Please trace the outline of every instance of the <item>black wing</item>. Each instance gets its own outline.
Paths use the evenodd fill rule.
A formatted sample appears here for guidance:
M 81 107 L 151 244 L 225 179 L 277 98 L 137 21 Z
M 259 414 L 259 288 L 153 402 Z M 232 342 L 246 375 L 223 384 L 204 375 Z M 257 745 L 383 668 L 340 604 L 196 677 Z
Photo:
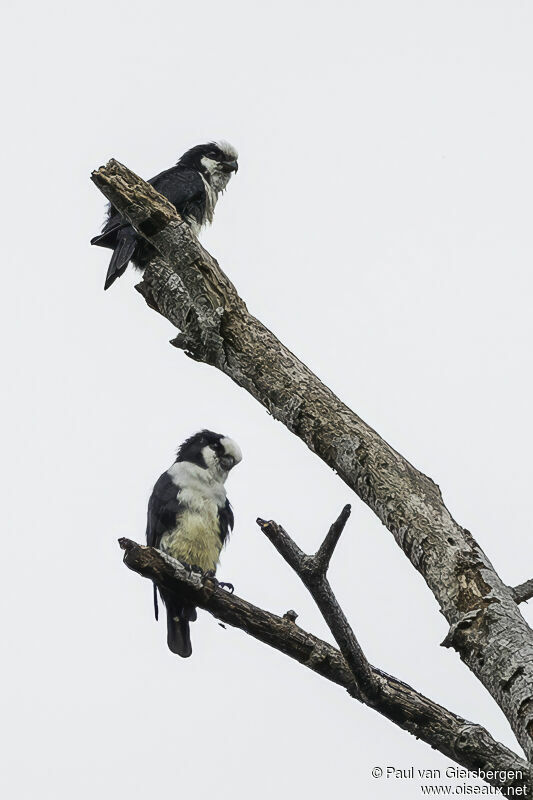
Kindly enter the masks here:
M 160 477 L 155 485 L 148 504 L 146 539 L 149 546 L 158 548 L 163 534 L 175 527 L 178 513 L 182 510 L 182 506 L 177 498 L 178 488 L 173 482 L 169 474 L 165 472 Z
M 192 216 L 200 225 L 205 211 L 205 187 L 200 175 L 197 171 L 175 166 L 160 173 L 148 181 L 155 189 L 166 197 L 176 208 L 179 213 L 188 217 Z M 101 233 L 91 240 L 91 244 L 114 249 L 118 233 L 125 228 L 132 230 L 128 222 L 124 221 L 120 214 L 110 205 L 108 211 L 108 216 Z
M 179 213 L 187 217 L 191 216 L 200 224 L 204 217 L 206 199 L 205 186 L 200 175 L 196 170 L 188 169 L 179 166 L 175 166 L 159 174 L 149 181 L 157 191 L 164 195 L 176 208 Z
M 161 538 L 165 532 L 174 528 L 176 524 L 177 516 L 183 508 L 177 498 L 178 489 L 167 472 L 160 476 L 153 489 L 148 505 L 146 538 L 148 546 L 159 548 Z M 158 618 L 157 587 L 154 582 L 154 609 L 156 621 Z
M 228 499 L 226 499 L 225 507 L 219 508 L 219 515 L 220 535 L 223 545 L 234 527 L 234 516 L 231 505 Z

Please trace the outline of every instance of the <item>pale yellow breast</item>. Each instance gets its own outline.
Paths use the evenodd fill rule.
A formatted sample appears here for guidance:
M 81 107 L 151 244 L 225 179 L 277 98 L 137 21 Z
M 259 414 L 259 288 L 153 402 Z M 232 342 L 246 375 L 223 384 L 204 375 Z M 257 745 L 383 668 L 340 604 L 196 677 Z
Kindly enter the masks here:
M 162 536 L 159 548 L 176 559 L 198 567 L 204 571 L 216 570 L 222 546 L 219 534 L 218 510 L 214 504 L 209 504 L 210 508 L 205 505 L 200 514 L 198 510 L 186 510 L 180 515 L 176 528 Z

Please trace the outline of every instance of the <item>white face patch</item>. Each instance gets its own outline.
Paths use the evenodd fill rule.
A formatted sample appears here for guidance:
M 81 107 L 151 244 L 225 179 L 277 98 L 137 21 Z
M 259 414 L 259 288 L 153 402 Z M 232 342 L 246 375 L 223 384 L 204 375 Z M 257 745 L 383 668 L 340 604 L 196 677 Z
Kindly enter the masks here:
M 231 177 L 232 172 L 226 172 L 217 161 L 206 156 L 202 156 L 201 162 L 208 174 L 207 180 L 203 174 L 199 175 L 204 183 L 206 195 L 206 207 L 204 219 L 202 224 L 211 224 L 213 219 L 214 210 L 218 199 L 218 195 L 225 190 Z
M 226 502 L 226 493 L 224 485 L 232 465 L 223 466 L 220 462 L 220 458 L 213 449 L 207 445 L 201 451 L 206 467 L 202 467 L 187 461 L 176 461 L 167 471 L 175 486 L 179 487 L 179 499 L 191 507 L 202 506 L 206 500 L 213 503 L 222 508 Z M 222 437 L 220 443 L 224 449 L 224 455 L 231 456 L 236 464 L 242 460 L 242 453 L 237 443 L 228 437 Z
M 207 446 L 202 449 L 202 455 L 207 466 L 207 470 L 214 474 L 220 469 L 219 465 L 218 460 L 213 449 L 209 446 Z
M 214 159 L 207 157 L 209 156 L 204 156 L 200 159 L 202 164 L 208 172 L 211 175 L 220 170 L 220 163 Z
M 222 438 L 220 443 L 224 448 L 225 453 L 233 457 L 236 465 L 242 460 L 242 452 L 238 444 L 233 440 L 227 437 Z
M 202 449 L 202 455 L 207 467 L 206 472 L 213 476 L 213 480 L 220 481 L 222 485 L 226 480 L 229 472 L 232 467 L 243 458 L 238 445 L 230 439 L 224 437 L 220 442 L 224 448 L 224 455 L 232 456 L 235 462 L 228 464 L 224 464 L 224 459 L 222 455 L 215 452 L 211 446 L 207 446 Z M 229 449 L 225 446 L 225 442 L 229 444 Z

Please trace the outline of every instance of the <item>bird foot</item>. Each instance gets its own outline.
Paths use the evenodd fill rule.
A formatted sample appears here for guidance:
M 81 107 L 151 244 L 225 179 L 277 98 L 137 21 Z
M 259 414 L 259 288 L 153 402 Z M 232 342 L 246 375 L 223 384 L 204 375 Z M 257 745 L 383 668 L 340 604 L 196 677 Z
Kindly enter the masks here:
M 227 589 L 232 595 L 234 591 L 233 583 L 218 581 L 215 576 L 215 570 L 209 570 L 203 573 L 204 579 L 209 579 L 213 581 L 219 588 Z

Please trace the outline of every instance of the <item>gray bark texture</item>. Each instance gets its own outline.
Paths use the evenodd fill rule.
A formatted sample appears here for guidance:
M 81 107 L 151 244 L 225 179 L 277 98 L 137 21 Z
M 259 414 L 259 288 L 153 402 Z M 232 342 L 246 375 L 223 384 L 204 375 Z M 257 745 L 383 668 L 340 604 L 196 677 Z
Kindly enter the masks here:
M 410 464 L 340 400 L 262 324 L 250 314 L 232 283 L 190 232 L 173 207 L 147 183 L 113 159 L 93 174 L 92 180 L 138 232 L 154 245 L 159 255 L 150 263 L 138 288 L 148 304 L 172 322 L 181 332 L 172 342 L 192 358 L 217 367 L 246 390 L 336 472 L 377 515 L 427 583 L 450 627 L 443 645 L 454 648 L 502 709 L 529 761 L 533 760 L 533 634 L 517 605 L 528 597 L 505 585 L 471 534 L 454 520 L 444 504 L 439 487 Z M 372 694 L 371 683 L 366 683 L 360 660 L 359 688 Z M 357 664 L 349 664 L 357 682 Z
M 512 593 L 516 603 L 528 602 L 527 601 L 533 598 L 533 579 L 531 579 L 517 586 L 512 589 Z

